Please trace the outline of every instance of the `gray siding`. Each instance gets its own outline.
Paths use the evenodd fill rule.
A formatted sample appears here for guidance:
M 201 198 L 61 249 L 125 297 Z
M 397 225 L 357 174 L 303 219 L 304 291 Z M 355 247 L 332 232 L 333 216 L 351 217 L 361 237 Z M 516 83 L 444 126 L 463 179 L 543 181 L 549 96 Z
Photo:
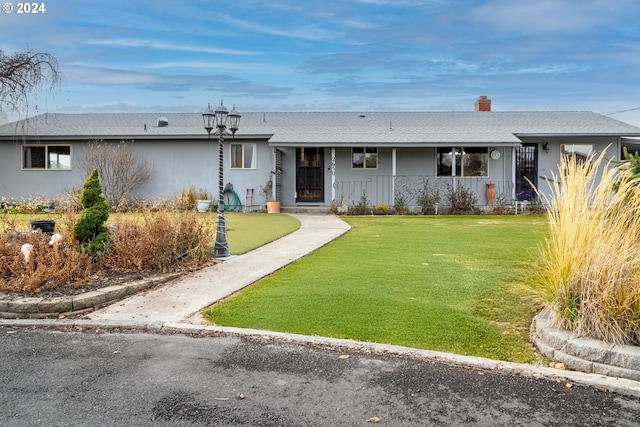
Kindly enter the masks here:
M 132 196 L 138 198 L 163 199 L 171 200 L 182 191 L 194 186 L 196 190 L 202 187 L 217 198 L 218 190 L 218 141 L 191 140 L 151 141 L 135 142 L 131 148 L 154 168 L 153 178 L 137 189 Z M 83 142 L 71 143 L 72 149 L 72 170 L 21 170 L 21 144 L 6 143 L 0 144 L 0 197 L 18 198 L 35 197 L 58 197 L 63 195 L 73 187 L 80 188 L 85 178 L 77 165 L 77 161 L 84 154 L 87 144 Z M 272 150 L 265 141 L 255 141 L 257 150 L 256 169 L 244 170 L 230 169 L 229 141 L 225 141 L 224 156 L 224 184 L 231 183 L 244 204 L 247 188 L 254 188 L 254 204 L 263 204 L 262 198 L 259 194 L 260 186 L 265 184 L 272 166 L 271 154 Z
M 559 173 L 559 166 L 561 162 L 561 144 L 593 144 L 595 150 L 600 152 L 606 149 L 607 158 L 614 159 L 620 159 L 620 138 L 616 137 L 600 137 L 576 136 L 574 137 L 550 138 L 523 138 L 523 143 L 538 143 L 538 169 L 537 186 L 541 194 L 550 195 L 551 182 L 553 175 Z M 549 142 L 549 153 L 545 152 L 542 147 L 545 142 Z

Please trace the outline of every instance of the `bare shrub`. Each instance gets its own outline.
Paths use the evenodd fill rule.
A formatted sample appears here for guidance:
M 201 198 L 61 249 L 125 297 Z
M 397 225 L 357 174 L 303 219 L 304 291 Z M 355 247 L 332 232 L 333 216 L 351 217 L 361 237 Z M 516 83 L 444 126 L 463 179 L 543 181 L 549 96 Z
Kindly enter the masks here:
M 107 204 L 113 209 L 117 209 L 121 203 L 125 203 L 131 192 L 149 180 L 153 175 L 153 167 L 130 148 L 135 142 L 123 140 L 118 143 L 108 143 L 102 140 L 95 140 L 88 143 L 87 153 L 79 159 L 78 166 L 85 176 L 89 176 L 94 169 L 98 170 L 100 179 Z
M 394 208 L 397 214 L 402 215 L 409 213 L 409 205 L 410 201 L 415 197 L 415 192 L 410 188 L 409 183 L 404 180 L 400 179 L 396 179 L 395 183 L 394 200 Z
M 426 177 L 421 188 L 417 192 L 417 201 L 421 208 L 421 214 L 435 213 L 436 204 L 440 203 L 441 198 L 440 194 L 440 190 L 436 184 L 432 184 L 428 177 Z
M 80 252 L 68 232 L 63 232 L 63 242 L 55 245 L 49 245 L 51 236 L 39 232 L 22 233 L 10 230 L 0 235 L 0 290 L 5 291 L 33 292 L 37 293 L 45 290 L 72 287 L 82 284 L 91 275 L 92 267 L 91 257 Z M 27 260 L 21 251 L 22 244 L 28 244 L 32 245 L 30 256 Z
M 55 204 L 55 208 L 56 212 L 78 212 L 82 209 L 82 205 L 80 201 L 80 196 L 83 188 L 73 187 L 70 189 L 66 189 L 63 193 L 57 200 Z
M 171 212 L 166 210 L 150 214 L 144 214 L 144 221 L 138 224 L 134 223 L 119 223 L 112 229 L 110 250 L 101 260 L 106 269 L 117 271 L 138 271 L 151 270 L 165 272 L 200 267 L 211 259 L 211 245 L 214 235 L 213 229 L 207 224 L 199 223 L 196 211 Z
M 62 244 L 50 245 L 51 236 L 38 232 L 21 232 L 16 230 L 15 224 L 0 216 L 0 291 L 37 293 L 49 290 L 63 291 L 67 289 L 84 285 L 92 281 L 94 275 L 99 274 L 104 277 L 135 272 L 152 272 L 187 271 L 201 267 L 211 260 L 211 244 L 214 239 L 213 223 L 200 221 L 195 211 L 177 212 L 162 210 L 158 212 L 146 212 L 136 219 L 117 224 L 111 234 L 111 239 L 105 250 L 95 257 L 80 250 L 72 235 L 72 228 L 78 213 L 68 212 L 60 218 L 60 226 L 55 229 L 63 236 Z M 33 245 L 28 261 L 23 254 L 21 248 L 26 243 Z
M 494 205 L 492 213 L 498 215 L 504 215 L 510 213 L 511 209 L 508 205 L 508 201 L 507 196 L 503 193 L 501 193 L 496 196 Z
M 473 213 L 477 202 L 477 196 L 469 189 L 459 184 L 455 189 L 450 185 L 448 185 L 447 197 L 450 205 L 452 214 L 464 214 Z
M 366 215 L 371 212 L 370 207 L 370 201 L 367 196 L 364 190 L 361 197 L 358 202 L 352 202 L 353 204 L 351 211 L 351 215 Z

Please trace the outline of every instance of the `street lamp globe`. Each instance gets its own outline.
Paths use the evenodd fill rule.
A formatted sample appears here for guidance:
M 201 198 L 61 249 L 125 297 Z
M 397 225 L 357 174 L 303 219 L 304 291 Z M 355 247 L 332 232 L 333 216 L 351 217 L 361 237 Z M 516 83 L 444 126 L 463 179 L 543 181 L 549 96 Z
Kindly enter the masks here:
M 215 112 L 216 124 L 218 128 L 221 132 L 224 132 L 226 127 L 227 123 L 228 110 L 224 107 L 223 102 L 222 100 L 220 106 L 216 108 Z
M 204 122 L 204 127 L 210 137 L 210 135 L 212 130 L 213 130 L 215 123 L 215 112 L 211 109 L 210 104 L 208 104 L 208 108 L 202 114 Z

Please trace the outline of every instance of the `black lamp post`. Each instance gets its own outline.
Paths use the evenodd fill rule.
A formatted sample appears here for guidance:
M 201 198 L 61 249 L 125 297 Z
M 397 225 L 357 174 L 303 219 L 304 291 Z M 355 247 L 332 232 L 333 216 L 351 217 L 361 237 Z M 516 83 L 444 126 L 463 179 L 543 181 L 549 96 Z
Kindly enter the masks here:
M 224 186 L 223 171 L 224 135 L 227 134 L 234 136 L 239 127 L 239 123 L 241 115 L 237 113 L 234 106 L 230 114 L 221 101 L 221 105 L 214 111 L 212 111 L 209 104 L 208 109 L 203 113 L 204 127 L 210 137 L 212 130 L 217 127 L 217 130 L 213 133 L 218 135 L 219 147 L 219 171 L 218 184 L 219 188 L 217 216 L 216 237 L 214 249 L 214 257 L 219 258 L 225 258 L 230 256 L 228 246 L 226 232 L 226 221 L 224 209 Z

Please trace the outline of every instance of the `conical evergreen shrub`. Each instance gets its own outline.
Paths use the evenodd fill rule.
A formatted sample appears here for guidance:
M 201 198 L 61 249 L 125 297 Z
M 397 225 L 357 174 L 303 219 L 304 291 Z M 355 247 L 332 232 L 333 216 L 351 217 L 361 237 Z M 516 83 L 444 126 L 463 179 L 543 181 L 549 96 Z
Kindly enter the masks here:
M 104 250 L 106 245 L 109 241 L 109 230 L 104 224 L 109 215 L 109 208 L 102 194 L 102 189 L 99 178 L 97 169 L 94 169 L 92 173 L 85 181 L 80 199 L 83 209 L 74 226 L 73 233 L 75 238 L 79 243 L 82 250 L 94 255 Z

